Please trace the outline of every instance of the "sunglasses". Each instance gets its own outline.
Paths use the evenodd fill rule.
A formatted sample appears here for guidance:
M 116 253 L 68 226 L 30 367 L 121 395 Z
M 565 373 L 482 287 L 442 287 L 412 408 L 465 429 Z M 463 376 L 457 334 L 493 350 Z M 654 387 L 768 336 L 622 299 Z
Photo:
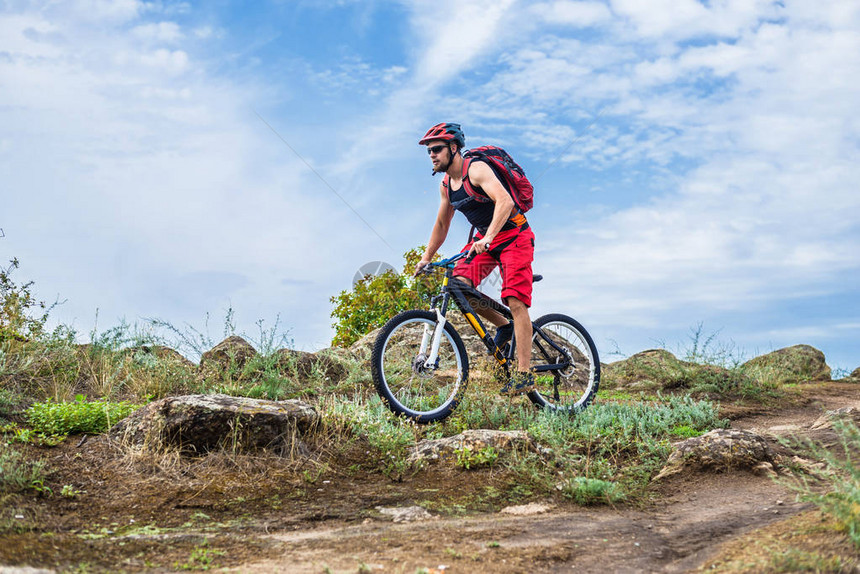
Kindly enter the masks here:
M 448 147 L 447 145 L 439 145 L 435 146 L 429 147 L 427 149 L 428 155 L 433 154 L 437 154 Z

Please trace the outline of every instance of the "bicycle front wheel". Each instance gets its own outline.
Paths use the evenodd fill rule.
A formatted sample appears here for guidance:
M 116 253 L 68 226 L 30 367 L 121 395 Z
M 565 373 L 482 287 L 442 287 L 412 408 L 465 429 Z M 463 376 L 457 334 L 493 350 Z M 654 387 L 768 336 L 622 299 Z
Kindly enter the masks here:
M 532 340 L 531 368 L 535 375 L 536 389 L 527 395 L 539 407 L 555 411 L 575 412 L 587 407 L 597 392 L 600 378 L 600 364 L 597 350 L 591 337 L 579 322 L 565 315 L 559 314 L 550 314 L 541 317 L 534 321 L 535 327 Z
M 390 410 L 420 423 L 427 423 L 444 419 L 456 408 L 465 390 L 468 377 L 468 360 L 464 344 L 452 325 L 446 322 L 441 333 L 437 360 L 430 363 L 432 343 L 438 324 L 435 312 L 416 310 L 401 312 L 389 321 L 381 330 L 376 340 L 371 359 L 372 376 L 378 393 Z

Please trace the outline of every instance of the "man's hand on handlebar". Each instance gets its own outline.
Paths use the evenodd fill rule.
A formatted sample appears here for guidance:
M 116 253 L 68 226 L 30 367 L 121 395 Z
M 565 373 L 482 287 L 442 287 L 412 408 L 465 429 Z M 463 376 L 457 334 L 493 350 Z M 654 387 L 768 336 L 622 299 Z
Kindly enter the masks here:
M 474 241 L 470 249 L 468 257 L 471 258 L 478 254 L 488 251 L 490 247 L 491 239 L 484 238 Z
M 428 267 L 431 261 L 423 259 L 417 263 L 414 271 L 413 276 L 416 277 L 420 275 L 429 271 Z

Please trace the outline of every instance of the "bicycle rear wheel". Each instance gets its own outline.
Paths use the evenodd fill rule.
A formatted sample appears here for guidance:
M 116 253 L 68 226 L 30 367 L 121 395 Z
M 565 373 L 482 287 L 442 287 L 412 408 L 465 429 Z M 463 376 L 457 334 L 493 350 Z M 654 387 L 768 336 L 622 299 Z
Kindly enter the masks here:
M 597 392 L 600 378 L 600 364 L 597 350 L 591 337 L 579 322 L 565 315 L 559 314 L 550 314 L 538 318 L 534 323 L 536 327 L 532 339 L 531 368 L 535 375 L 536 389 L 527 395 L 539 407 L 556 411 L 575 412 L 586 408 Z
M 466 387 L 468 376 L 468 360 L 464 344 L 452 325 L 446 322 L 442 333 L 437 362 L 428 365 L 427 359 L 430 354 L 430 344 L 438 322 L 435 312 L 416 310 L 410 310 L 399 314 L 387 322 L 377 337 L 371 357 L 372 376 L 378 393 L 390 410 L 420 423 L 427 423 L 444 419 L 456 408 Z

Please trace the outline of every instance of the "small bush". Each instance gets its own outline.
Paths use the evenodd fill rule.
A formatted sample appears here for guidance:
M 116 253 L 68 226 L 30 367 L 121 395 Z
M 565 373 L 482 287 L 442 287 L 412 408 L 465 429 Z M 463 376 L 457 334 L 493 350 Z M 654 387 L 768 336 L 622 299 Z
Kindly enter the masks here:
M 51 401 L 33 404 L 26 412 L 27 420 L 34 430 L 53 435 L 80 433 L 98 434 L 106 431 L 113 425 L 136 410 L 140 406 L 125 402 L 113 403 L 106 401 L 86 401 L 82 395 L 78 395 L 75 402 L 69 403 L 57 403 Z
M 389 272 L 376 276 L 368 276 L 357 283 L 352 290 L 345 290 L 330 299 L 335 306 L 330 316 L 335 319 L 335 336 L 332 341 L 333 346 L 348 346 L 375 328 L 380 327 L 388 320 L 399 312 L 424 306 L 423 296 L 437 293 L 440 278 L 432 275 L 426 275 L 416 278 L 411 276 L 424 251 L 423 245 L 404 253 L 405 262 L 402 274 Z
M 493 466 L 498 459 L 499 453 L 495 448 L 490 446 L 474 450 L 467 446 L 463 446 L 462 448 L 455 451 L 457 465 L 467 470 L 487 466 Z
M 44 327 L 51 310 L 56 304 L 50 306 L 36 299 L 31 293 L 32 281 L 19 285 L 14 282 L 11 277 L 13 271 L 19 267 L 19 261 L 14 257 L 7 268 L 0 268 L 0 342 L 11 340 L 25 341 L 31 338 L 39 338 L 44 332 Z

